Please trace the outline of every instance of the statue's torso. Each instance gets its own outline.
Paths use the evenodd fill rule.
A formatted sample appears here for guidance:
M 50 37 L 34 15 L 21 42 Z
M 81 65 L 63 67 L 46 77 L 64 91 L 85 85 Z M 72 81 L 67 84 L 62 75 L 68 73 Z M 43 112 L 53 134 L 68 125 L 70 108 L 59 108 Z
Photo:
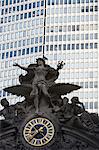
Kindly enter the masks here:
M 48 70 L 47 68 L 40 66 L 39 66 L 35 68 L 34 71 L 35 77 L 34 75 L 33 83 L 37 83 L 41 81 L 46 81 L 46 78 L 45 78 L 47 74 Z

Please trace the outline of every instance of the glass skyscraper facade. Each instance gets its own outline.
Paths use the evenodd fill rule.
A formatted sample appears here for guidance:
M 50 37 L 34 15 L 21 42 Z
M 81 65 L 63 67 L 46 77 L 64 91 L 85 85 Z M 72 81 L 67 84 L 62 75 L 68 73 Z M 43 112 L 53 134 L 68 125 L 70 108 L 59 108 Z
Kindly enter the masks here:
M 13 66 L 14 63 L 19 63 L 20 65 L 27 66 L 31 63 L 35 62 L 36 58 L 43 56 L 43 50 L 45 51 L 45 55 L 48 59 L 47 63 L 56 68 L 58 61 L 64 60 L 65 64 L 64 68 L 60 71 L 60 75 L 57 81 L 58 82 L 73 83 L 81 86 L 81 89 L 68 95 L 70 99 L 74 95 L 79 97 L 84 104 L 86 109 L 87 109 L 91 112 L 99 113 L 99 64 L 99 54 L 98 50 L 99 38 L 99 29 L 98 31 L 99 24 L 98 17 L 99 19 L 98 11 L 98 7 L 99 3 L 98 0 L 37 0 L 1 0 L 0 3 L 0 95 L 1 99 L 6 96 L 10 103 L 15 103 L 22 99 L 5 92 L 2 89 L 6 87 L 15 85 L 19 84 L 18 75 L 27 73 L 20 69 Z

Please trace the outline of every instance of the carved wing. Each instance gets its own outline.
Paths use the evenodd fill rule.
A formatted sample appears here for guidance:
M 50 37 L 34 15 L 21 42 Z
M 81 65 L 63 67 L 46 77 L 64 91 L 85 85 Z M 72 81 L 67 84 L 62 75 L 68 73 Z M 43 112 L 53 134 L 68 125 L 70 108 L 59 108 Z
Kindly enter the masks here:
M 29 96 L 32 89 L 32 87 L 31 86 L 21 85 L 17 85 L 15 86 L 10 87 L 3 89 L 3 90 L 9 93 L 12 93 L 13 95 L 22 96 Z
M 58 83 L 54 85 L 49 88 L 49 93 L 56 93 L 56 95 L 66 95 L 66 94 L 71 92 L 75 90 L 77 90 L 81 88 L 80 86 L 67 83 L 68 84 L 62 83 Z

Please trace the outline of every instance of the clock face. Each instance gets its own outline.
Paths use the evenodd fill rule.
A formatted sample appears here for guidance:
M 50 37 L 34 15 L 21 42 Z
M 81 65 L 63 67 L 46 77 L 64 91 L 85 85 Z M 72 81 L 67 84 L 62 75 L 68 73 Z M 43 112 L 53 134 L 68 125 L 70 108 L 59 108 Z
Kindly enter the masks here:
M 36 118 L 35 118 L 29 121 L 25 126 L 23 131 L 23 135 L 25 139 L 30 145 L 38 147 L 43 146 L 49 143 L 52 139 L 54 135 L 54 127 L 52 123 L 48 119 L 40 117 Z

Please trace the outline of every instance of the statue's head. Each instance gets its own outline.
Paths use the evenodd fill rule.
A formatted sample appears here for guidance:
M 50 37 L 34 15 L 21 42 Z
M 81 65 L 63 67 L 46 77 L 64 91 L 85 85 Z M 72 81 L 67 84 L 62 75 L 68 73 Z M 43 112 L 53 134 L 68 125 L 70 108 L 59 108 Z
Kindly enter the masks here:
M 4 108 L 5 107 L 9 106 L 9 103 L 6 98 L 4 98 L 1 100 L 1 104 Z
M 64 97 L 63 100 L 63 104 L 67 104 L 69 101 L 70 100 L 66 97 Z
M 79 98 L 77 97 L 72 97 L 71 101 L 74 105 L 75 104 L 79 103 Z
M 40 58 L 36 59 L 36 61 L 38 66 L 43 65 L 45 65 L 45 60 L 43 58 Z

